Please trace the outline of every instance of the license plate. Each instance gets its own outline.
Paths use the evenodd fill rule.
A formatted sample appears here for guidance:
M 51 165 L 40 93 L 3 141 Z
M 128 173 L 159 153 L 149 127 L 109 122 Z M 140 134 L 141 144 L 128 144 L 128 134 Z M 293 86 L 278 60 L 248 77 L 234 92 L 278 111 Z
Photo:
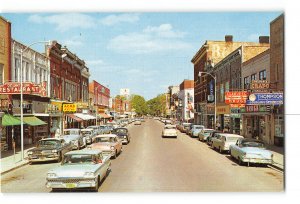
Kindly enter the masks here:
M 66 188 L 75 188 L 77 185 L 74 183 L 67 183 L 66 186 Z

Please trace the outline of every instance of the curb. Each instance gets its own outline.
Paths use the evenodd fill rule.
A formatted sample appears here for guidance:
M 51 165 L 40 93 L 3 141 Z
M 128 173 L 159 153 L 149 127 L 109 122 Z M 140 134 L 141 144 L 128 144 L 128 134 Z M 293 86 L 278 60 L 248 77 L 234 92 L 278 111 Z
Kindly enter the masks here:
M 272 164 L 268 165 L 280 171 L 284 172 L 284 169 L 282 165 L 282 167 L 278 165 Z
M 10 169 L 6 170 L 2 172 L 1 171 L 1 176 L 9 172 L 19 168 L 23 166 L 27 165 L 31 162 L 28 161 L 27 162 L 20 165 L 14 167 Z

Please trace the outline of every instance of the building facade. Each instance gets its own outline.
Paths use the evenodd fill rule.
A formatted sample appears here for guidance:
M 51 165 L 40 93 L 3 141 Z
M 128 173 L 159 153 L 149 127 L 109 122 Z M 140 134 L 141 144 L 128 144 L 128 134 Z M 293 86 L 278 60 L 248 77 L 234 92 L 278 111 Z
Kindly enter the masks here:
M 180 89 L 178 93 L 179 106 L 178 108 L 179 116 L 178 120 L 188 122 L 193 122 L 194 120 L 194 81 L 192 80 L 185 80 L 179 85 Z
M 178 105 L 178 94 L 180 89 L 179 86 L 172 85 L 174 86 L 170 86 L 169 85 L 168 90 L 169 101 L 168 99 L 169 114 L 170 118 L 176 118 L 176 109 Z
M 0 16 L 0 85 L 4 84 L 6 82 L 11 80 L 11 71 L 10 73 L 11 65 L 11 23 L 7 20 L 4 18 Z M 6 128 L 0 125 L 1 152 L 3 150 L 11 149 L 11 138 L 9 137 L 9 133 L 12 129 L 8 127 Z M 11 104 L 11 99 L 10 95 L 4 94 L 0 94 L 0 113 L 9 113 L 9 104 Z

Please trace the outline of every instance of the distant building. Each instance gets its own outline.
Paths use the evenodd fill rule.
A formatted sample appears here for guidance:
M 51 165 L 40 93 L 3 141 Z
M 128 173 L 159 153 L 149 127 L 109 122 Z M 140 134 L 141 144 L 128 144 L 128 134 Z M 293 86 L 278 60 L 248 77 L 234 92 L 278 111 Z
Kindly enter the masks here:
M 130 94 L 130 89 L 128 88 L 121 88 L 120 90 L 120 94 L 121 96 L 125 96 L 127 100 L 129 98 Z
M 194 119 L 194 82 L 193 80 L 189 80 L 185 79 L 180 85 L 180 90 L 178 94 L 179 105 L 178 110 L 178 116 L 179 116 L 178 120 L 184 121 L 188 122 L 186 121 L 192 122 Z
M 178 105 L 178 94 L 180 89 L 178 85 L 172 85 L 174 86 L 169 86 L 168 89 L 168 95 L 169 99 L 167 103 L 168 111 L 171 118 L 175 118 L 176 116 L 176 108 Z

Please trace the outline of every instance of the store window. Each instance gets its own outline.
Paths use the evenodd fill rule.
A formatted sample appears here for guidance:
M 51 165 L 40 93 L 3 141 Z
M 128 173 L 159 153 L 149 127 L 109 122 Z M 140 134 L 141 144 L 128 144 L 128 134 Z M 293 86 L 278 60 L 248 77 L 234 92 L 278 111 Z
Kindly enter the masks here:
M 266 70 L 262 70 L 264 71 L 260 71 L 259 74 L 259 80 L 266 80 Z
M 256 74 L 252 74 L 251 77 L 251 82 L 254 80 L 256 80 Z

